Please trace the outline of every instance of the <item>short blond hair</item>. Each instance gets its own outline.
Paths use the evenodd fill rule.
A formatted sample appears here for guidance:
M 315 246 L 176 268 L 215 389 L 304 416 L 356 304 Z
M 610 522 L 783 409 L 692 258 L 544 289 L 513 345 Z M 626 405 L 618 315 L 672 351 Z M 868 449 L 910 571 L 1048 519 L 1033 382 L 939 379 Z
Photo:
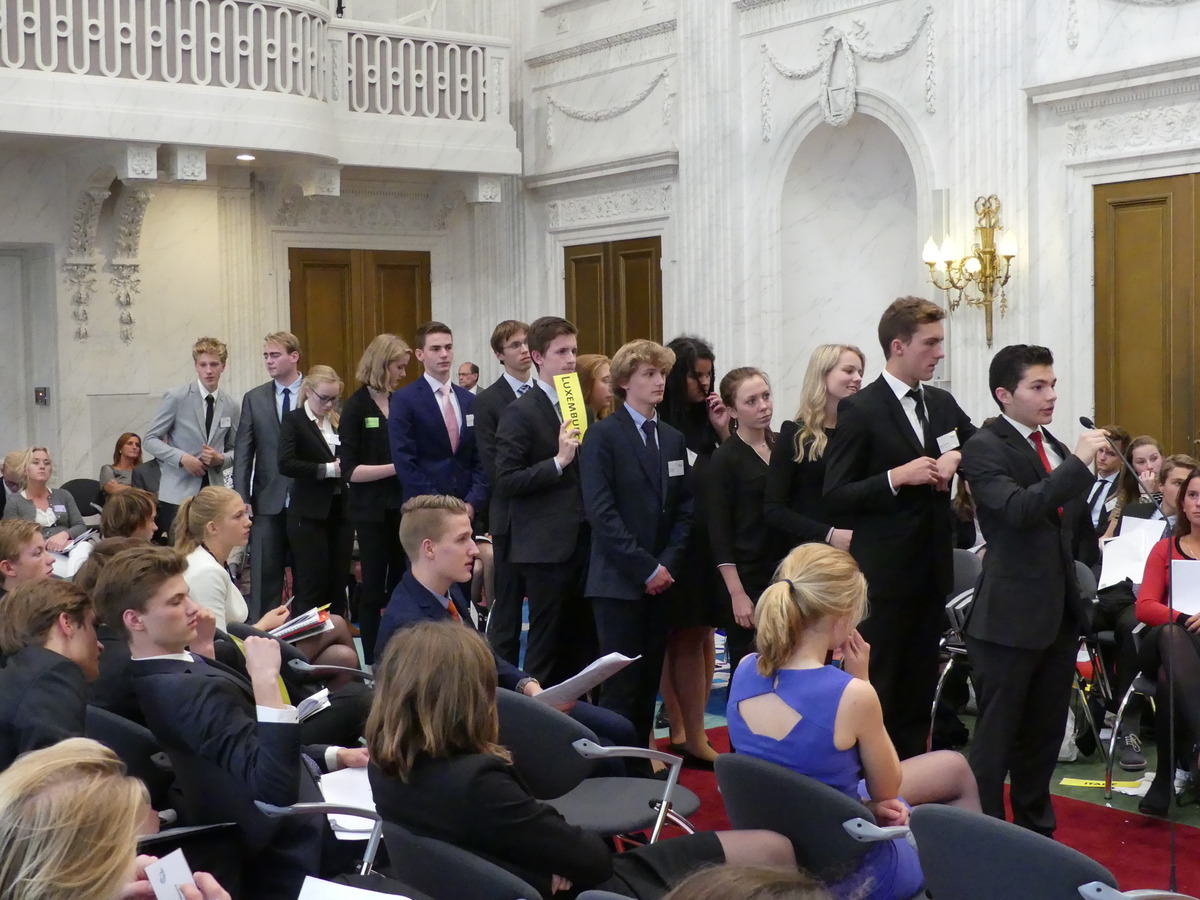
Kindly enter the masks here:
M 41 532 L 41 527 L 37 522 L 23 519 L 5 519 L 0 521 L 0 561 L 16 562 L 24 548 Z
M 388 367 L 391 363 L 407 356 L 411 353 L 411 349 L 406 342 L 394 334 L 385 333 L 376 336 L 368 346 L 359 361 L 355 376 L 358 381 L 377 391 L 390 391 Z
M 15 450 L 8 453 L 4 458 L 2 463 L 3 467 L 19 474 L 20 474 L 22 460 L 26 451 L 24 450 Z
M 133 875 L 136 840 L 143 808 L 149 803 L 148 791 L 138 779 L 126 775 L 124 766 L 111 750 L 90 739 L 72 738 L 22 756 L 0 775 L 0 895 L 7 900 L 106 900 L 115 896 Z
M 201 354 L 209 354 L 217 357 L 222 364 L 227 363 L 228 349 L 226 344 L 215 338 L 211 337 L 200 337 L 195 342 L 192 349 L 192 357 L 195 362 Z
M 296 353 L 300 353 L 300 344 L 298 339 L 293 333 L 285 331 L 276 331 L 266 335 L 263 340 L 264 345 L 269 344 L 275 344 L 281 348 L 286 354 Z
M 26 647 L 43 645 L 61 614 L 66 614 L 73 623 L 82 626 L 87 612 L 94 608 L 91 599 L 81 588 L 70 582 L 48 578 L 25 583 L 5 595 L 0 601 L 0 650 L 11 656 Z
M 51 468 L 51 473 L 53 473 L 53 458 L 48 448 L 44 446 L 36 445 L 28 448 L 23 451 L 19 451 L 19 456 L 16 467 L 19 482 L 22 488 L 26 487 L 28 483 L 28 474 L 27 470 L 32 460 L 34 453 L 40 451 L 44 452 L 50 458 Z M 4 460 L 7 464 L 8 459 Z
M 441 539 L 448 529 L 451 516 L 469 514 L 465 502 L 456 497 L 448 495 L 420 495 L 411 498 L 402 505 L 399 533 L 400 542 L 410 560 L 417 559 L 422 541 L 428 539 L 435 542 Z
M 622 383 L 630 380 L 643 363 L 649 363 L 667 375 L 674 365 L 675 359 L 674 351 L 648 339 L 638 339 L 627 343 L 618 349 L 610 364 L 610 375 L 614 394 L 623 401 L 626 397 L 626 392 Z

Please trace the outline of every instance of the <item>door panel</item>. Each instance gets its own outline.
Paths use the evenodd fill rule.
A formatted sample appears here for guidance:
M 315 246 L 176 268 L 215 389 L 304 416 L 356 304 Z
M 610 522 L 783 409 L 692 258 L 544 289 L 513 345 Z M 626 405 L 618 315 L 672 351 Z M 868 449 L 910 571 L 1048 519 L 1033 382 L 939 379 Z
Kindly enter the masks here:
M 579 353 L 602 353 L 611 357 L 622 344 L 639 337 L 662 342 L 661 279 L 661 238 L 652 237 L 615 242 L 565 247 L 564 274 L 566 281 L 566 316 L 579 329 Z

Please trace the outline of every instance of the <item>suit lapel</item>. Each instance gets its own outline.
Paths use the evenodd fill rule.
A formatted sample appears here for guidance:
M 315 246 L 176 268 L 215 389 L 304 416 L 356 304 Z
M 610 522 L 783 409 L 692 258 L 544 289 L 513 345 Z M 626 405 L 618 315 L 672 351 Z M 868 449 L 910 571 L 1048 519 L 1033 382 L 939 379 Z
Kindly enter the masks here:
M 431 430 L 438 434 L 438 438 L 447 454 L 451 452 L 448 432 L 446 430 L 440 401 L 423 374 L 416 383 L 418 394 L 424 398 L 420 402 L 426 407 L 426 414 L 431 423 Z
M 919 441 L 905 410 L 899 399 L 895 394 L 889 382 L 881 375 L 876 383 L 883 394 L 883 400 L 891 415 L 895 426 L 903 435 L 913 450 L 923 457 L 928 452 Z
M 1024 460 L 1032 476 L 1031 484 L 1048 476 L 1048 474 L 1032 444 L 1025 438 L 1005 419 L 999 418 L 992 426 L 996 434 L 1013 450 Z
M 662 496 L 663 466 L 663 456 L 660 442 L 659 451 L 660 470 L 656 472 L 650 465 L 645 450 L 646 446 L 641 433 L 626 409 L 622 406 L 613 414 L 618 417 L 634 455 L 644 473 L 660 497 Z
M 335 456 L 330 449 L 323 433 L 319 426 L 305 413 L 304 417 L 311 433 L 316 437 L 317 446 L 322 447 L 328 457 L 329 462 L 334 461 Z
M 203 436 L 204 443 L 208 443 L 208 435 L 205 428 L 205 404 L 199 386 L 194 383 L 189 387 L 189 401 L 196 417 L 196 422 L 197 432 Z
M 537 393 L 534 398 L 534 402 L 546 424 L 554 429 L 556 435 L 561 425 L 558 416 L 555 411 L 553 402 L 541 387 L 534 385 L 530 390 Z

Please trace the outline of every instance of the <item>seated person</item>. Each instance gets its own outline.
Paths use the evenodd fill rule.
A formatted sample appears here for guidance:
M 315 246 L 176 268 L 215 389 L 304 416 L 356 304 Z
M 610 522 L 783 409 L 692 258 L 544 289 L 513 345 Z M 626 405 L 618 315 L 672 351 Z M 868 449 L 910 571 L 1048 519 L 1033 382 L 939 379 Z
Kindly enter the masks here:
M 57 553 L 63 552 L 70 541 L 88 529 L 72 495 L 61 488 L 49 489 L 49 482 L 54 468 L 48 449 L 38 446 L 26 451 L 22 468 L 23 489 L 9 499 L 4 510 L 4 519 L 22 519 L 35 522 L 41 526 L 47 549 Z
M 143 783 L 125 774 L 124 766 L 110 750 L 92 740 L 73 738 L 24 756 L 0 775 L 0 889 L 5 900 L 133 900 L 155 896 L 146 879 L 145 867 L 156 861 L 154 857 L 135 855 L 137 838 L 149 807 Z M 230 896 L 208 873 L 194 872 L 195 886 L 176 886 L 183 900 L 230 900 Z
M 22 585 L 0 600 L 0 648 L 9 658 L 0 673 L 0 770 L 8 767 L 21 753 L 49 746 L 63 739 L 84 735 L 87 698 L 87 682 L 96 679 L 101 646 L 95 634 L 95 615 L 90 597 L 72 583 L 44 578 Z
M 554 808 L 532 797 L 513 769 L 509 753 L 498 744 L 497 683 L 494 655 L 478 632 L 447 622 L 422 622 L 402 630 L 391 640 L 376 666 L 378 690 L 368 725 L 369 775 L 378 812 L 388 821 L 486 857 L 525 879 L 546 897 L 560 890 L 605 889 L 630 897 L 660 897 L 676 883 L 701 866 L 727 862 L 795 866 L 791 843 L 768 831 L 705 832 L 671 839 L 613 856 L 601 836 L 568 824 Z
M 187 559 L 187 579 L 192 600 L 214 612 L 219 630 L 226 631 L 228 623 L 244 623 L 248 614 L 248 606 L 225 566 L 234 550 L 248 544 L 251 523 L 243 500 L 234 490 L 208 485 L 180 505 L 174 522 L 173 544 Z M 342 616 L 332 615 L 333 629 L 299 641 L 295 645 L 312 664 L 359 669 L 359 657 L 347 622 Z M 263 631 L 270 631 L 288 620 L 291 611 L 287 605 L 281 605 L 267 613 L 252 626 Z M 339 675 L 329 680 L 330 688 L 342 687 L 352 679 L 351 675 Z
M 131 537 L 150 542 L 157 532 L 156 516 L 157 512 L 157 504 L 155 496 L 149 492 L 138 488 L 131 487 L 110 497 L 103 508 L 100 521 L 100 533 L 102 538 Z
M 869 647 L 855 628 L 866 611 L 866 582 L 849 552 L 810 542 L 794 548 L 780 565 L 775 582 L 761 595 L 755 610 L 758 652 L 745 657 L 733 676 L 727 710 L 730 740 L 736 750 L 786 767 L 827 784 L 866 804 L 882 826 L 907 824 L 910 805 L 935 802 L 981 809 L 974 777 L 965 759 L 955 751 L 940 750 L 901 761 L 884 727 L 879 698 L 868 680 Z M 856 871 L 830 887 L 835 896 L 877 899 L 913 896 L 924 884 L 915 849 L 902 838 L 873 845 Z M 828 664 L 831 653 L 840 654 L 843 668 Z
M 408 500 L 401 508 L 400 540 L 410 563 L 384 611 L 375 650 L 377 659 L 395 632 L 416 622 L 454 620 L 470 626 L 469 605 L 458 585 L 471 581 L 475 559 L 478 554 L 466 505 L 461 499 L 445 495 L 421 495 Z M 620 715 L 584 702 L 577 702 L 560 708 L 591 730 L 605 743 L 620 746 L 637 746 L 642 744 L 629 721 Z M 502 688 L 535 696 L 543 690 L 536 679 L 495 655 L 498 682 Z M 649 774 L 649 766 L 644 766 L 642 774 Z
M 1200 559 L 1200 471 L 1193 469 L 1186 476 L 1180 491 L 1179 511 L 1173 535 L 1162 539 L 1151 550 L 1136 600 L 1136 614 L 1139 621 L 1153 627 L 1143 636 L 1138 649 L 1138 661 L 1144 675 L 1157 683 L 1156 734 L 1159 749 L 1156 773 L 1150 788 L 1139 804 L 1139 811 L 1147 815 L 1166 816 L 1173 793 L 1176 748 L 1187 746 L 1195 753 L 1195 743 L 1200 733 L 1200 616 L 1172 610 L 1169 605 L 1171 560 Z M 1193 757 L 1185 763 L 1190 770 L 1198 761 Z
M 46 550 L 46 543 L 40 526 L 34 522 L 17 519 L 0 520 L 0 598 L 26 582 L 51 578 L 54 559 Z
M 22 478 L 21 473 L 23 469 L 24 450 L 16 450 L 6 454 L 0 467 L 0 511 L 2 511 L 8 499 L 19 492 L 22 486 L 21 482 Z
M 141 462 L 142 456 L 142 446 L 140 436 L 128 432 L 122 434 L 117 440 L 114 450 L 112 463 L 101 466 L 99 481 L 103 492 L 107 495 L 111 496 L 132 488 L 132 473 Z
M 321 799 L 312 767 L 365 766 L 367 754 L 361 748 L 303 747 L 296 709 L 284 702 L 281 690 L 279 645 L 274 639 L 250 637 L 243 642 L 248 680 L 214 659 L 215 624 L 212 615 L 189 599 L 183 557 L 173 550 L 148 546 L 122 551 L 105 565 L 93 592 L 100 618 L 123 631 L 130 650 L 133 687 L 147 726 L 170 756 L 191 820 L 199 823 L 236 822 L 242 847 L 245 894 L 256 898 L 295 898 L 305 874 L 337 873 L 346 867 L 354 850 L 337 846 L 325 821 L 308 819 L 269 820 L 253 806 L 255 799 L 282 806 Z

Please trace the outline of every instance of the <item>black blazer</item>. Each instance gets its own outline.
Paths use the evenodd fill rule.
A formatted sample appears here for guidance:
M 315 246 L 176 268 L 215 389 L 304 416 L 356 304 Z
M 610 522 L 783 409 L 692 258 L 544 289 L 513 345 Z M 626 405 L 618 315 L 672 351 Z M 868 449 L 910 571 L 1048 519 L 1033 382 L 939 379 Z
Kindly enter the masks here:
M 386 819 L 419 834 L 446 841 L 499 864 L 535 886 L 544 897 L 550 897 L 550 874 L 558 874 L 572 882 L 576 890 L 599 886 L 613 874 L 613 858 L 600 836 L 567 823 L 553 807 L 534 798 L 513 767 L 491 754 L 470 754 L 447 759 L 418 758 L 407 783 L 384 774 L 373 762 L 368 769 L 377 811 Z
M 0 770 L 6 769 L 22 753 L 47 747 L 65 739 L 84 735 L 88 688 L 83 672 L 75 662 L 53 651 L 37 646 L 23 648 L 9 657 L 5 666 L 0 671 Z
M 806 458 L 796 463 L 796 439 L 800 426 L 792 419 L 784 423 L 772 449 L 766 481 L 764 507 L 767 523 L 789 536 L 793 543 L 824 542 L 834 524 L 829 520 L 823 497 L 826 463 L 826 455 L 814 461 Z M 806 455 L 811 442 L 804 445 Z M 827 429 L 827 434 L 832 436 L 833 429 Z
M 536 386 L 508 405 L 501 414 L 496 437 L 496 483 L 493 490 L 507 501 L 508 530 L 511 535 L 509 559 L 516 563 L 561 563 L 569 560 L 575 550 L 584 519 L 584 506 L 580 473 L 582 448 L 559 475 L 553 459 L 558 452 L 560 423 L 551 401 L 543 389 Z M 591 438 L 594 426 L 586 433 L 585 442 Z
M 980 431 L 964 446 L 960 470 L 970 485 L 987 550 L 965 633 L 980 640 L 1023 649 L 1044 649 L 1055 640 L 1065 612 L 1074 616 L 1081 631 L 1089 620 L 1089 604 L 1081 598 L 1074 561 L 1073 544 L 1077 533 L 1094 542 L 1085 496 L 1094 479 L 1089 469 L 1043 428 L 1048 442 L 1063 462 L 1048 474 L 1032 445 L 1004 418 L 1000 418 Z
M 517 396 L 503 374 L 496 381 L 477 395 L 474 402 L 476 443 L 489 488 L 489 508 L 488 523 L 491 534 L 507 534 L 509 513 L 507 496 L 496 490 L 497 475 L 496 466 L 497 433 L 500 417 L 509 404 L 516 400 Z
M 339 479 L 319 477 L 324 465 L 336 460 L 318 426 L 309 418 L 305 408 L 302 404 L 283 417 L 280 424 L 279 449 L 279 467 L 282 474 L 293 479 L 287 513 L 310 518 L 326 519 L 335 504 L 342 502 L 340 498 L 341 487 Z
M 347 509 L 349 517 L 356 522 L 382 522 L 386 510 L 398 510 L 402 504 L 400 483 L 397 477 L 393 476 L 375 481 L 356 483 L 350 481 L 354 469 L 361 465 L 392 465 L 387 416 L 383 415 L 370 395 L 368 386 L 363 385 L 345 401 L 338 427 L 340 442 L 338 455 L 341 460 L 342 477 L 347 483 Z
M 943 597 L 953 586 L 952 552 L 955 541 L 950 491 L 936 491 L 933 486 L 902 486 L 894 496 L 887 480 L 887 471 L 923 456 L 939 457 L 937 443 L 923 447 L 892 388 L 883 376 L 839 403 L 837 426 L 827 448 L 824 496 L 827 512 L 854 530 L 850 551 L 869 582 L 872 599 L 903 598 L 932 591 Z M 923 391 L 933 439 L 954 431 L 961 446 L 975 433 L 975 428 L 950 393 L 925 384 Z
M 693 498 L 686 484 L 687 450 L 683 434 L 660 419 L 658 429 L 660 471 L 650 472 L 645 461 L 643 436 L 623 404 L 613 414 L 589 427 L 582 445 L 580 465 L 585 506 L 592 531 L 591 551 L 586 589 L 586 596 L 636 600 L 645 596 L 645 582 L 661 564 L 674 574 L 681 564 L 692 525 Z
M 790 545 L 768 521 L 764 511 L 764 498 L 768 477 L 768 466 L 751 446 L 734 435 L 715 450 L 708 468 L 707 517 L 712 557 L 709 564 L 715 566 L 733 562 L 744 588 L 754 602 L 760 592 L 766 588 L 776 567 Z

